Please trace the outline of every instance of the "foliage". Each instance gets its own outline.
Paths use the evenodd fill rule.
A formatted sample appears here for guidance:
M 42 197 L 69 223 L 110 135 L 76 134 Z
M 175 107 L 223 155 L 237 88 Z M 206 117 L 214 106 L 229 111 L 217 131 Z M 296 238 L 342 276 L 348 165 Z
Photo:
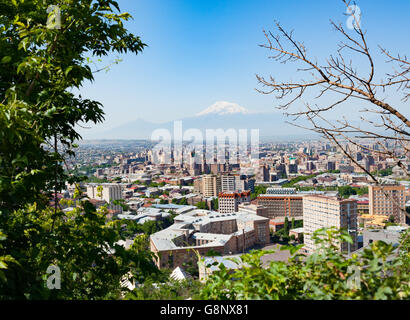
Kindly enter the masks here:
M 184 197 L 182 197 L 182 198 L 178 200 L 179 199 L 173 198 L 171 202 L 174 204 L 181 205 L 188 205 L 187 199 Z
M 205 256 L 209 257 L 220 256 L 221 256 L 221 254 L 213 249 L 212 248 L 206 252 Z
M 353 187 L 349 186 L 340 186 L 342 187 L 338 187 L 338 192 L 341 197 L 345 198 L 349 198 L 350 195 L 356 195 L 357 193 L 355 189 Z
M 290 236 L 289 238 L 289 231 L 292 229 L 303 227 L 303 220 L 297 220 L 297 221 L 292 217 L 291 225 L 289 227 L 289 221 L 287 217 L 285 217 L 284 225 L 283 228 L 282 228 L 275 232 L 272 232 L 271 237 L 272 242 L 275 243 L 288 243 L 291 238 Z
M 156 183 L 158 182 L 152 182 L 147 186 L 152 187 L 162 187 L 166 185 L 166 183 L 164 182 Z
M 299 182 L 308 180 L 314 178 L 319 175 L 324 173 L 322 172 L 321 172 L 313 174 L 304 176 L 299 176 L 293 179 L 288 183 L 284 184 L 285 185 L 281 186 L 285 188 L 292 187 L 297 183 Z
M 196 205 L 197 208 L 199 209 L 208 210 L 208 206 L 206 202 L 204 201 L 200 201 L 202 202 L 198 202 Z
M 121 295 L 120 279 L 126 274 L 130 273 L 141 279 L 156 271 L 148 254 L 125 249 L 115 243 L 121 239 L 118 222 L 106 223 L 106 207 L 98 211 L 88 202 L 82 202 L 71 212 L 60 211 L 56 200 L 54 209 L 49 207 L 51 197 L 64 188 L 66 182 L 78 181 L 77 177 L 69 177 L 63 168 L 66 157 L 75 156 L 75 141 L 82 138 L 76 130 L 79 123 L 100 123 L 105 117 L 100 103 L 74 94 L 73 88 L 79 89 L 85 82 L 94 80 L 94 74 L 100 70 L 92 70 L 93 59 L 103 57 L 113 53 L 140 53 L 145 46 L 140 39 L 127 31 L 123 24 L 132 16 L 121 12 L 115 0 L 59 0 L 58 5 L 61 15 L 61 28 L 49 28 L 47 8 L 57 3 L 51 0 L 0 0 L 0 214 L 1 242 L 0 252 L 1 266 L 0 299 L 91 299 L 116 298 Z M 45 289 L 46 271 L 50 264 L 58 265 L 61 270 L 62 281 L 61 290 Z
M 216 211 L 217 211 L 219 207 L 219 203 L 218 198 L 216 198 L 212 200 L 212 209 Z
M 195 279 L 198 279 L 199 277 L 199 269 L 198 262 L 194 259 L 189 259 L 182 264 L 182 268 Z
M 153 221 L 147 221 L 143 223 L 139 223 L 133 220 L 121 220 L 122 223 L 126 225 L 126 228 L 121 231 L 122 235 L 127 238 L 132 237 L 137 234 L 144 234 L 148 236 L 168 227 L 173 224 L 173 220 L 172 215 L 161 220 L 156 221 L 152 220 Z
M 11 263 L 4 272 L 6 281 L 0 284 L 0 299 L 96 299 L 119 298 L 123 291 L 119 285 L 122 277 L 129 272 L 137 279 L 141 281 L 155 274 L 157 269 L 153 262 L 151 253 L 146 250 L 140 250 L 137 245 L 126 251 L 117 241 L 124 239 L 120 235 L 120 221 L 106 223 L 107 208 L 102 206 L 98 211 L 87 201 L 83 201 L 81 205 L 72 211 L 64 214 L 64 218 L 60 219 L 55 218 L 54 211 L 50 208 L 39 212 L 38 208 L 34 205 L 26 209 L 15 211 L 11 219 L 5 221 L 4 229 L 9 232 L 0 251 L 7 252 L 18 261 L 18 265 Z M 50 290 L 44 285 L 47 278 L 46 269 L 51 265 L 57 265 L 61 270 L 61 290 Z M 64 213 L 59 212 L 61 218 Z
M 271 261 L 267 267 L 262 267 L 261 256 L 274 252 L 270 250 L 254 250 L 240 257 L 245 264 L 242 268 L 232 271 L 227 270 L 223 265 L 219 265 L 219 270 L 213 273 L 204 287 L 201 291 L 201 299 L 231 300 L 252 299 L 287 299 L 291 300 L 302 299 L 334 299 L 338 300 L 349 299 L 408 299 L 410 294 L 409 251 L 409 238 L 403 237 L 399 255 L 395 251 L 394 247 L 381 241 L 375 242 L 361 252 L 348 257 L 337 249 L 337 243 L 341 241 L 352 241 L 351 237 L 345 232 L 333 228 L 316 230 L 314 237 L 316 244 L 321 247 L 309 256 L 300 252 L 302 245 L 296 246 L 282 246 L 280 250 L 289 250 L 291 255 L 288 262 L 276 261 Z M 359 279 L 358 283 L 352 279 Z
M 377 175 L 382 177 L 389 176 L 393 174 L 393 172 L 392 168 L 388 168 L 384 169 L 377 171 L 372 172 L 373 175 L 377 176 Z
M 340 186 L 342 187 L 338 187 L 338 194 L 344 198 L 348 198 L 352 195 L 358 195 L 362 196 L 363 195 L 368 194 L 368 187 L 360 187 L 362 188 L 347 186 Z
M 87 165 L 79 166 L 68 172 L 71 174 L 76 175 L 80 175 L 78 174 L 83 173 L 87 176 L 89 176 L 95 173 L 97 168 L 109 168 L 115 165 L 115 164 L 111 163 L 113 164 L 104 163 L 106 164 L 92 165 Z M 91 177 L 88 178 L 92 178 L 92 175 Z
M 368 194 L 368 187 L 363 187 L 361 188 L 356 188 L 357 194 L 361 196 L 364 195 Z
M 152 281 L 148 281 L 143 284 L 135 289 L 130 293 L 126 295 L 126 299 L 133 300 L 184 300 L 189 298 L 193 299 L 197 299 L 199 295 L 200 290 L 203 285 L 197 280 L 190 279 L 190 280 L 179 281 L 175 280 L 170 280 L 164 283 L 153 283 Z
M 265 186 L 255 186 L 254 188 L 254 192 L 251 193 L 251 200 L 255 200 L 260 194 L 265 194 L 267 189 L 267 187 Z
M 283 229 L 286 234 L 288 235 L 289 233 L 290 228 L 289 227 L 289 221 L 288 217 L 285 217 Z
M 106 178 L 98 178 L 94 176 L 90 176 L 85 179 L 84 178 L 84 182 L 91 183 L 109 183 L 110 181 Z

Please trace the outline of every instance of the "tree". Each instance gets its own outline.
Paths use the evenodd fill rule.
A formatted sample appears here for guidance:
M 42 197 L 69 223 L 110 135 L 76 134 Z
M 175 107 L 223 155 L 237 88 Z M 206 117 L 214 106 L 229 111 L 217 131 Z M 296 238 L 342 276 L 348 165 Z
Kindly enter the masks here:
M 267 187 L 263 186 L 255 186 L 254 191 L 255 192 L 251 193 L 251 200 L 252 200 L 256 199 L 258 195 L 263 194 L 265 194 L 267 189 Z
M 409 240 L 408 236 L 402 236 L 398 252 L 393 245 L 378 241 L 374 242 L 362 251 L 349 257 L 340 252 L 336 244 L 339 241 L 353 241 L 347 232 L 332 228 L 317 230 L 314 235 L 314 242 L 321 247 L 309 256 L 299 251 L 303 245 L 293 246 L 281 246 L 280 250 L 288 250 L 291 256 L 287 262 L 279 261 L 273 261 L 263 267 L 262 256 L 276 252 L 272 250 L 254 250 L 240 258 L 244 264 L 241 268 L 231 271 L 222 264 L 218 265 L 218 270 L 212 273 L 200 293 L 200 299 L 231 300 L 257 300 L 262 299 L 285 300 L 334 300 L 358 299 L 363 300 L 390 299 L 407 300 L 410 295 L 410 290 L 408 283 L 410 279 L 409 266 Z
M 216 211 L 218 210 L 219 206 L 218 198 L 216 198 L 212 200 L 212 209 Z
M 357 190 L 357 194 L 359 195 L 363 195 L 368 194 L 368 187 L 361 187 L 363 188 L 358 188 Z
M 388 168 L 384 169 L 377 171 L 372 172 L 373 175 L 378 176 L 376 175 L 383 177 L 387 176 L 392 175 L 393 171 L 392 168 Z
M 289 222 L 288 217 L 285 217 L 283 229 L 284 229 L 284 232 L 287 236 L 289 233 Z
M 47 24 L 48 18 L 55 18 L 55 12 L 48 14 L 48 6 L 56 3 L 49 0 L 16 1 L 0 0 L 0 166 L 0 228 L 3 235 L 0 251 L 0 261 L 7 261 L 7 267 L 1 270 L 0 299 L 39 299 L 50 298 L 73 299 L 97 299 L 121 296 L 120 279 L 130 272 L 139 277 L 156 269 L 149 254 L 125 250 L 116 243 L 122 239 L 118 222 L 107 222 L 107 208 L 96 210 L 90 202 L 77 200 L 76 208 L 71 212 L 63 212 L 59 207 L 58 192 L 65 187 L 65 182 L 76 182 L 78 178 L 67 176 L 64 169 L 65 158 L 75 155 L 75 141 L 82 138 L 76 130 L 81 123 L 98 123 L 103 121 L 104 115 L 101 103 L 74 94 L 72 88 L 79 88 L 87 81 L 93 81 L 95 73 L 110 67 L 92 68 L 94 58 L 98 59 L 111 53 L 141 53 L 145 45 L 140 39 L 127 31 L 123 24 L 132 16 L 121 12 L 115 0 L 59 0 L 57 10 L 61 17 L 61 24 L 56 28 Z M 52 291 L 44 287 L 47 267 L 55 264 L 62 269 L 62 289 Z M 54 200 L 53 209 L 49 205 L 50 199 Z
M 257 74 L 257 79 L 262 87 L 259 92 L 265 94 L 275 94 L 282 102 L 278 108 L 295 121 L 301 119 L 310 125 L 291 123 L 297 126 L 312 130 L 331 142 L 355 165 L 368 175 L 374 184 L 379 184 L 377 177 L 358 161 L 352 151 L 353 147 L 393 159 L 396 165 L 408 175 L 406 166 L 397 149 L 408 155 L 410 151 L 410 122 L 405 113 L 410 95 L 410 62 L 405 55 L 393 54 L 382 46 L 378 47 L 380 57 L 385 59 L 392 68 L 379 82 L 380 77 L 377 60 L 369 45 L 366 32 L 362 30 L 359 13 L 350 7 L 350 1 L 344 0 L 351 23 L 351 30 L 346 30 L 341 23 L 330 22 L 333 27 L 343 39 L 340 43 L 336 54 L 329 57 L 324 63 L 320 63 L 309 54 L 304 44 L 296 39 L 293 32 L 288 32 L 277 22 L 277 33 L 263 31 L 267 42 L 261 46 L 273 54 L 273 60 L 284 63 L 294 63 L 297 67 L 297 71 L 304 73 L 299 80 L 281 81 L 272 76 L 268 78 Z M 340 119 L 333 120 L 337 109 L 346 110 L 347 116 L 343 115 Z M 401 102 L 393 102 L 391 97 L 398 95 L 402 98 Z M 317 99 L 314 105 L 305 101 L 313 96 Z M 300 107 L 301 101 L 304 106 L 303 110 L 294 111 L 293 106 Z M 349 104 L 361 107 L 360 111 L 349 108 Z M 360 123 L 348 119 L 358 116 Z M 373 141 L 377 147 L 370 148 L 368 143 Z M 365 66 L 361 61 L 367 61 Z
M 331 22 L 334 28 L 341 34 L 345 41 L 340 44 L 336 56 L 332 55 L 323 65 L 310 56 L 304 44 L 296 40 L 292 32 L 288 32 L 277 22 L 278 34 L 264 31 L 267 43 L 262 46 L 274 54 L 270 58 L 282 63 L 295 63 L 297 71 L 307 73 L 299 80 L 295 80 L 295 73 L 291 71 L 292 81 L 281 81 L 272 76 L 268 78 L 258 75 L 257 79 L 263 88 L 258 91 L 264 94 L 273 94 L 284 103 L 278 107 L 295 120 L 304 118 L 311 126 L 296 124 L 298 126 L 312 130 L 330 141 L 354 164 L 367 173 L 375 184 L 379 184 L 379 180 L 357 160 L 352 151 L 353 147 L 372 152 L 368 145 L 368 141 L 375 141 L 377 147 L 376 154 L 394 159 L 396 165 L 407 173 L 404 163 L 398 154 L 409 154 L 409 131 L 410 121 L 405 117 L 406 104 L 392 104 L 390 97 L 396 95 L 392 90 L 397 89 L 405 103 L 410 97 L 410 80 L 408 76 L 410 69 L 410 63 L 405 56 L 399 55 L 395 56 L 385 49 L 380 48 L 381 55 L 387 58 L 389 63 L 394 64 L 393 70 L 379 83 L 376 79 L 376 64 L 356 14 L 347 1 L 343 1 L 350 13 L 353 27 L 351 32 L 346 31 L 342 25 Z M 340 252 L 335 243 L 353 241 L 345 231 L 330 229 L 322 229 L 315 232 L 314 241 L 322 247 L 309 256 L 299 251 L 301 246 L 280 247 L 290 251 L 291 257 L 288 262 L 271 261 L 269 266 L 262 266 L 261 256 L 273 252 L 257 250 L 240 257 L 245 266 L 232 272 L 220 265 L 219 270 L 213 273 L 201 293 L 201 299 L 309 299 L 408 299 L 410 295 L 409 282 L 409 235 L 407 231 L 402 237 L 398 248 L 380 241 L 373 242 L 369 247 L 358 253 L 348 257 Z M 351 100 L 360 101 L 364 106 L 359 122 L 368 124 L 368 129 L 344 117 L 340 120 L 333 121 L 336 108 L 342 107 L 350 112 L 344 105 Z M 368 62 L 369 69 L 367 74 L 362 74 L 362 57 Z M 304 103 L 303 98 L 310 98 L 312 94 L 317 98 L 318 104 Z M 300 111 L 292 110 L 293 105 L 300 109 L 301 104 L 305 107 Z M 358 280 L 359 284 L 347 281 L 353 277 Z M 396 147 L 402 148 L 396 155 Z M 359 60 L 353 54 L 360 55 Z M 372 117 L 373 112 L 379 117 Z
M 208 207 L 206 202 L 204 201 L 200 201 L 202 202 L 198 202 L 196 205 L 198 209 L 208 210 Z
M 192 279 L 180 281 L 166 279 L 168 280 L 159 283 L 155 283 L 152 281 L 147 281 L 142 285 L 131 292 L 132 293 L 127 294 L 126 299 L 133 300 L 175 300 L 198 299 L 199 294 L 200 290 L 203 286 L 203 284 L 197 280 Z
M 349 198 L 350 195 L 356 195 L 357 193 L 355 189 L 350 186 L 340 186 L 342 187 L 338 187 L 338 192 L 341 197 L 345 198 Z

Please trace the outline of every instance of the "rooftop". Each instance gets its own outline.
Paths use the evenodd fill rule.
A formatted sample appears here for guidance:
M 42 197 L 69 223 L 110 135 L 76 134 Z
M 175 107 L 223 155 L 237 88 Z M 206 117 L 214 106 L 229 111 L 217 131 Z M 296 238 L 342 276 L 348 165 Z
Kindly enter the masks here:
M 213 211 L 197 209 L 179 215 L 174 219 L 175 223 L 168 228 L 151 235 L 151 240 L 158 251 L 170 250 L 180 248 L 193 248 L 207 246 L 223 246 L 233 235 L 244 232 L 249 232 L 253 230 L 252 228 L 246 227 L 231 234 L 223 234 L 207 232 L 201 232 L 201 230 L 208 230 L 206 225 L 211 225 L 211 223 L 233 220 L 237 220 L 242 222 L 253 221 L 267 220 L 269 219 L 242 211 L 234 213 L 223 214 Z M 199 240 L 207 240 L 209 242 L 200 246 L 192 245 L 188 245 L 188 239 Z M 182 238 L 186 245 L 182 246 L 176 245 Z

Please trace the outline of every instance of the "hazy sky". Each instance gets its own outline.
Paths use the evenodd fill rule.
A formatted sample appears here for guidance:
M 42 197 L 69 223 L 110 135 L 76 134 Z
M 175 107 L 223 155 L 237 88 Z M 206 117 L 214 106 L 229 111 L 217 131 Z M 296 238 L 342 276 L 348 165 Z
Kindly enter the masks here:
M 227 101 L 236 103 L 252 111 L 273 111 L 278 102 L 270 95 L 261 95 L 254 90 L 258 85 L 254 74 L 268 75 L 273 74 L 282 80 L 299 79 L 292 65 L 282 65 L 268 59 L 269 53 L 257 45 L 264 43 L 263 29 L 271 30 L 276 19 L 288 30 L 293 29 L 295 37 L 304 42 L 311 57 L 324 58 L 336 51 L 340 35 L 331 28 L 329 19 L 346 24 L 346 8 L 341 0 L 317 0 L 313 1 L 297 0 L 161 0 L 117 0 L 122 10 L 131 13 L 135 19 L 126 24 L 130 31 L 140 36 L 148 46 L 140 56 L 122 55 L 123 62 L 112 67 L 108 73 L 103 72 L 96 75 L 94 83 L 85 85 L 81 92 L 84 97 L 96 99 L 103 103 L 106 116 L 105 123 L 88 131 L 105 130 L 139 118 L 149 121 L 160 122 L 194 115 L 218 101 Z M 368 33 L 369 43 L 373 52 L 377 53 L 377 44 L 391 49 L 392 53 L 409 53 L 410 1 L 406 0 L 381 1 L 377 0 L 362 0 L 357 2 L 362 12 L 362 26 Z M 379 67 L 384 70 L 383 59 Z

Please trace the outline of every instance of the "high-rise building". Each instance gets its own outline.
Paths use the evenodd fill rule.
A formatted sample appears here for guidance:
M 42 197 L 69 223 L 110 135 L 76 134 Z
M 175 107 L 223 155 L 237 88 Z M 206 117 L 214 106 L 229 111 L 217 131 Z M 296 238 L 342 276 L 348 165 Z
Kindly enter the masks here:
M 251 192 L 249 191 L 245 191 L 240 193 L 234 192 L 220 192 L 218 198 L 218 211 L 221 213 L 227 213 L 238 212 L 239 206 L 239 204 L 247 202 L 248 204 L 250 201 L 250 196 Z
M 254 190 L 254 184 L 255 180 L 253 179 L 248 178 L 244 175 L 234 174 L 235 175 L 229 174 L 225 174 L 227 175 L 222 175 L 220 176 L 221 184 L 221 191 L 224 192 L 241 192 L 247 190 Z
M 333 161 L 328 161 L 327 164 L 327 170 L 336 170 L 336 163 Z
M 199 178 L 198 178 L 194 184 L 194 189 L 206 197 L 213 197 L 218 196 L 218 193 L 221 192 L 221 178 L 215 175 L 205 175 Z
M 87 185 L 87 194 L 88 198 L 92 199 L 103 200 L 109 203 L 108 208 L 114 211 L 121 213 L 122 211 L 122 206 L 111 203 L 115 200 L 119 200 L 122 199 L 122 189 L 121 185 L 113 183 L 103 183 L 101 184 L 91 183 Z M 98 187 L 102 187 L 102 189 L 99 193 Z
M 269 181 L 269 167 L 266 165 L 263 165 L 259 166 L 256 177 L 257 179 L 257 181 Z
M 298 165 L 295 163 L 290 163 L 286 165 L 286 174 L 288 175 L 292 174 L 296 174 L 298 171 Z
M 338 229 L 344 229 L 349 230 L 349 234 L 352 236 L 353 244 L 349 244 L 346 242 L 340 243 L 340 250 L 344 252 L 350 250 L 350 252 L 357 250 L 357 201 L 353 199 L 345 199 L 343 200 L 336 197 L 332 197 L 321 195 L 308 195 L 303 197 L 303 216 L 304 240 L 305 248 L 309 254 L 318 248 L 312 237 L 314 232 L 319 229 L 324 228 L 336 227 Z
M 224 192 L 232 192 L 236 190 L 236 176 L 232 175 L 222 175 L 221 178 L 221 191 Z
M 214 164 L 210 164 L 210 170 L 212 174 L 219 174 L 220 172 L 224 172 L 226 169 L 226 165 L 225 163 L 219 164 L 221 163 L 212 163 Z
M 369 185 L 369 215 L 380 215 L 393 216 L 396 223 L 405 223 L 405 186 L 401 185 Z

